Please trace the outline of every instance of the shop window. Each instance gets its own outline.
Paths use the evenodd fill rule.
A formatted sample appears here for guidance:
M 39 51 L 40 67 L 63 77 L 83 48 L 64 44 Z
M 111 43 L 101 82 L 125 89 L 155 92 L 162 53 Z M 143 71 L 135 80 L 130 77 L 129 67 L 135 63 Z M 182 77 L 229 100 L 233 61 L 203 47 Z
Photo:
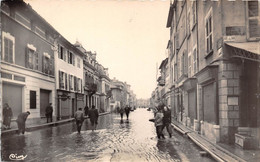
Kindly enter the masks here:
M 30 109 L 36 109 L 36 91 L 30 91 Z

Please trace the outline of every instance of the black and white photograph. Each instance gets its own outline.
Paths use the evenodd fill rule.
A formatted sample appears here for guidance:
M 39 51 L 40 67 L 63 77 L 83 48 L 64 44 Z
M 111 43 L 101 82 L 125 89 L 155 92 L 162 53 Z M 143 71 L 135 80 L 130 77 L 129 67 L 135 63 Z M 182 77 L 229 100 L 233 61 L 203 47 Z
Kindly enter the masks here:
M 0 21 L 0 103 L 1 161 L 50 162 L 220 162 L 260 162 L 260 0 L 1 0 Z

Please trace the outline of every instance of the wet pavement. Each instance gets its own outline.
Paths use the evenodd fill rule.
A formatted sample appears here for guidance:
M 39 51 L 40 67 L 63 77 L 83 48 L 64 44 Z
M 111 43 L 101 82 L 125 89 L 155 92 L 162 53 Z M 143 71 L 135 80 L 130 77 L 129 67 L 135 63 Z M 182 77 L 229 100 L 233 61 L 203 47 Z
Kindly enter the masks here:
M 178 161 L 207 162 L 215 161 L 211 157 L 205 156 L 200 156 L 201 149 L 189 139 L 174 131 L 172 139 L 165 132 L 166 139 L 157 140 L 154 123 L 147 121 L 154 116 L 151 112 L 144 109 L 138 109 L 130 113 L 129 121 L 124 120 L 122 123 L 118 114 L 109 114 L 100 117 L 97 129 L 93 133 L 90 129 L 90 123 L 88 119 L 83 123 L 81 134 L 77 133 L 75 123 L 73 122 L 58 126 L 45 128 L 35 131 L 27 132 L 23 135 L 17 135 L 3 136 L 1 140 L 2 152 L 1 151 L 3 161 L 10 161 L 10 159 L 24 159 L 24 161 L 76 161 L 98 161 L 102 162 L 111 161 L 129 161 L 133 162 L 150 161 Z

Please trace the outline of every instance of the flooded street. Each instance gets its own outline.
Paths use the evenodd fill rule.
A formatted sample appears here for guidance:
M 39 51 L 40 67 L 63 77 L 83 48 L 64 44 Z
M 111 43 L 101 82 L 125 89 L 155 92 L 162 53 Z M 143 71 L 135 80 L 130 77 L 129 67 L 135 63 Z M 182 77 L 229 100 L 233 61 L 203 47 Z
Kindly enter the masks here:
M 215 161 L 210 157 L 203 157 L 198 153 L 202 150 L 195 145 L 192 141 L 175 131 L 171 139 L 166 132 L 166 139 L 157 140 L 154 123 L 147 121 L 154 116 L 151 112 L 144 109 L 138 109 L 130 113 L 129 122 L 126 121 L 125 116 L 123 122 L 120 121 L 120 116 L 117 114 L 111 114 L 100 116 L 98 126 L 96 131 L 92 132 L 89 127 L 90 123 L 90 120 L 85 120 L 80 134 L 77 133 L 75 123 L 73 122 L 55 127 L 51 127 L 25 133 L 25 135 L 2 136 L 2 160 L 6 161 L 10 160 L 10 155 L 14 154 L 17 156 L 23 155 L 26 161 L 101 161 L 138 161 L 195 161 L 202 162 Z

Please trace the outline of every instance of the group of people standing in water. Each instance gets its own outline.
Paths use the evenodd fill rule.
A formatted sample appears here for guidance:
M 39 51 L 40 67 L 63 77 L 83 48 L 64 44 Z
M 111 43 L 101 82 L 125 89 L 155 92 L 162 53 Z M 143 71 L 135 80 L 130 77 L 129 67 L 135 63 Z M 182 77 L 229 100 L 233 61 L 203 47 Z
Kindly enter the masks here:
M 156 129 L 156 131 L 158 139 L 162 138 L 164 139 L 165 137 L 163 133 L 164 128 L 166 127 L 168 133 L 170 138 L 172 137 L 172 133 L 171 118 L 171 110 L 166 105 L 162 104 L 163 105 L 159 105 L 154 111 L 154 121 L 153 119 Z

